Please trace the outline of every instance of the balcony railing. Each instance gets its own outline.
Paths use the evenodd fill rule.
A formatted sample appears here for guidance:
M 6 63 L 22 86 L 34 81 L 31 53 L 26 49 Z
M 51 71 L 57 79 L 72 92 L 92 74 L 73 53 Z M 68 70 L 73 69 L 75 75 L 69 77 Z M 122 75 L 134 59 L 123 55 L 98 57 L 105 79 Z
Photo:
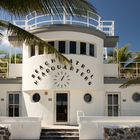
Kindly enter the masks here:
M 66 24 L 79 25 L 94 28 L 103 32 L 109 36 L 114 36 L 114 21 L 103 21 L 99 15 L 94 13 L 90 11 L 88 11 L 86 15 L 74 15 L 72 16 L 64 14 L 63 13 L 59 15 L 48 15 L 50 14 L 43 15 L 39 15 L 35 12 L 33 12 L 26 16 L 24 20 L 14 20 L 13 23 L 18 26 L 27 30 L 31 30 L 31 29 L 45 25 L 56 24 Z
M 133 62 L 129 64 L 128 64 L 125 62 L 120 62 L 119 65 L 119 77 L 124 78 L 133 78 L 140 77 L 140 62 Z
M 4 78 L 8 77 L 8 62 L 6 61 L 7 62 L 2 62 L 1 60 L 0 65 L 0 78 Z

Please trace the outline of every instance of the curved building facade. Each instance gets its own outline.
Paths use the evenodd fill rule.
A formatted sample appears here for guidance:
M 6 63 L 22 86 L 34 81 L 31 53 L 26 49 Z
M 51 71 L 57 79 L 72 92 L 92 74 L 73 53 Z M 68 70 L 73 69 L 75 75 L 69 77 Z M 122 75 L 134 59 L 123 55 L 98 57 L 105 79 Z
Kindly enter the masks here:
M 96 15 L 96 18 L 92 16 L 82 17 L 70 17 L 63 16 L 62 19 L 54 19 L 57 17 L 48 16 L 46 19 L 44 16 L 43 20 L 38 20 L 43 16 L 37 16 L 32 18 L 25 21 L 24 28 L 53 46 L 61 53 L 68 58 L 71 63 L 66 65 L 60 62 L 54 54 L 47 54 L 45 47 L 34 46 L 30 47 L 22 43 L 23 51 L 23 62 L 21 67 L 22 71 L 21 75 L 22 79 L 22 83 L 20 85 L 19 91 L 21 91 L 20 96 L 20 107 L 18 116 L 41 117 L 43 126 L 50 124 L 64 124 L 77 125 L 77 111 L 83 111 L 88 116 L 101 116 L 140 115 L 134 110 L 138 110 L 138 106 L 132 98 L 133 94 L 138 91 L 138 86 L 125 89 L 118 88 L 126 79 L 119 78 L 118 64 L 103 64 L 107 56 L 106 48 L 111 47 L 116 47 L 118 40 L 118 36 L 115 36 L 114 31 L 114 21 L 102 21 L 100 16 Z M 13 74 L 9 75 L 9 77 L 18 77 L 17 71 Z M 30 23 L 30 20 L 38 19 L 36 22 Z M 10 64 L 10 70 L 18 71 L 18 68 L 13 70 Z M 11 37 L 11 40 L 15 41 L 16 39 Z

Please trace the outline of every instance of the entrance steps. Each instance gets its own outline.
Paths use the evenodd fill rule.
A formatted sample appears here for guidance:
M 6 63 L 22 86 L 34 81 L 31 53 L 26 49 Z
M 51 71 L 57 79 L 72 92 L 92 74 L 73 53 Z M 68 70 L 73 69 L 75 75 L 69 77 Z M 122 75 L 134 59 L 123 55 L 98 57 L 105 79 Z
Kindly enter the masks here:
M 61 129 L 56 128 L 50 129 L 52 128 L 47 129 L 49 128 L 43 128 L 41 131 L 41 133 L 40 140 L 79 140 L 79 131 L 78 127 L 77 129 L 59 128 Z

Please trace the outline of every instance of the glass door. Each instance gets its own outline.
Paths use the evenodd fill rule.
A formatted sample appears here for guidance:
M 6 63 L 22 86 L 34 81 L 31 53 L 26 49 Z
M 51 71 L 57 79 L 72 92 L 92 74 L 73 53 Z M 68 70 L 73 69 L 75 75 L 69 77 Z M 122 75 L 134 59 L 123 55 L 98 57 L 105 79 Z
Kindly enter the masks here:
M 68 93 L 56 93 L 56 123 L 68 122 Z

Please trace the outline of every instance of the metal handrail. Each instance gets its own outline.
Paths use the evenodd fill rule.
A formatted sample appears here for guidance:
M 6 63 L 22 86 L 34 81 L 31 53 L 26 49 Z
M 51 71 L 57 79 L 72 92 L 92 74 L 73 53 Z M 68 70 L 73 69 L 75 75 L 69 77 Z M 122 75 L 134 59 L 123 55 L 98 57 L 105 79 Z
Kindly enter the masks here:
M 119 62 L 119 77 L 129 78 L 133 78 L 140 77 L 140 62 L 132 62 L 128 65 L 127 66 L 124 64 L 127 64 L 127 62 Z M 132 65 L 133 63 L 133 67 Z
M 8 62 L 7 61 L 5 62 L 0 62 L 0 77 L 4 78 L 3 77 L 5 78 L 6 77 L 8 77 Z M 5 70 L 4 71 L 4 72 L 1 71 Z M 2 63 L 2 67 L 1 65 Z M 3 65 L 4 63 L 4 67 Z
M 37 15 L 37 14 L 34 10 L 34 12 L 28 14 L 25 18 L 25 20 L 14 20 L 14 24 L 21 27 L 22 28 L 26 28 L 24 29 L 29 30 L 43 25 L 50 24 L 72 24 L 81 25 L 89 27 L 95 28 L 105 33 L 110 36 L 114 36 L 114 21 L 102 21 L 100 16 L 97 14 L 90 11 L 89 12 L 88 10 L 86 15 L 80 15 L 82 16 L 76 15 L 76 14 L 72 16 L 68 15 L 67 15 L 63 13 L 62 14 L 61 16 L 57 15 L 51 15 L 47 14 L 43 15 Z M 41 19 L 42 17 L 42 21 Z M 21 24 L 23 25 L 20 25 Z

